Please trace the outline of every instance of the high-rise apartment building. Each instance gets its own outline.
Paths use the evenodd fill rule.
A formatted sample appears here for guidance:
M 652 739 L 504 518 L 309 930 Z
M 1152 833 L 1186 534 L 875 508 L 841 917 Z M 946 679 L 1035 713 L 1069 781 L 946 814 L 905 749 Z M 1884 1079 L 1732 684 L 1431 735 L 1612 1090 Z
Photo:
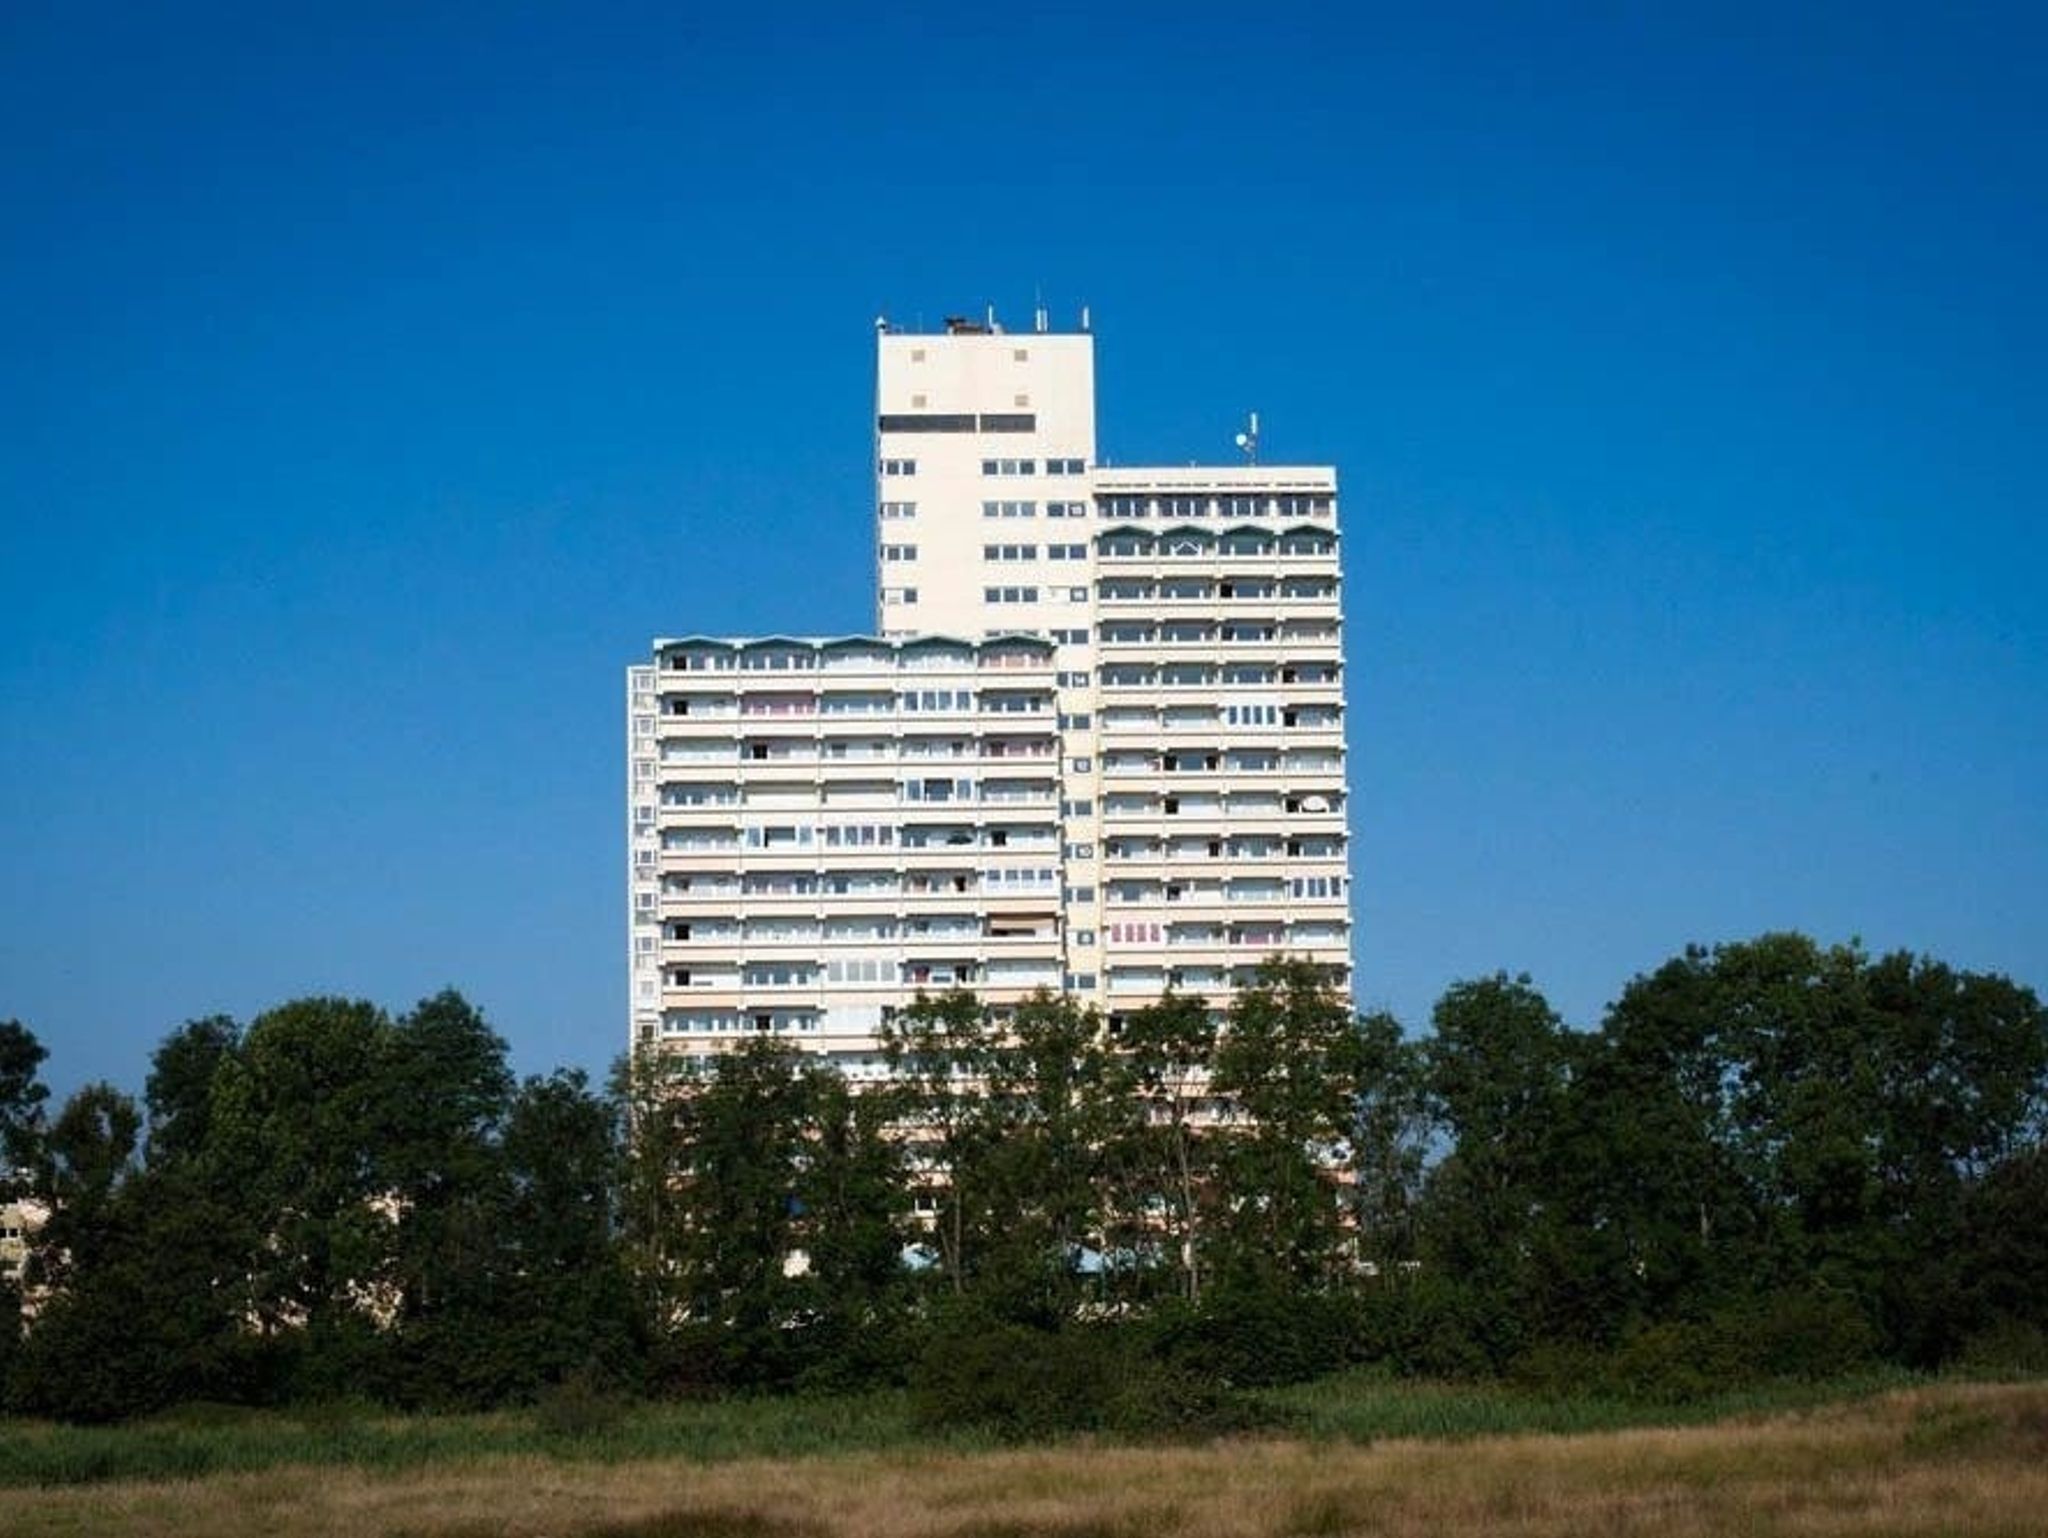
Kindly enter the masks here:
M 1041 986 L 1066 989 L 1113 1015 L 1178 989 L 1223 1004 L 1269 954 L 1304 955 L 1347 985 L 1351 943 L 1336 474 L 1326 467 L 1107 468 L 1096 462 L 1092 335 L 1044 330 L 1023 334 L 954 320 L 938 335 L 879 330 L 875 469 L 877 637 L 664 640 L 628 680 L 632 1031 L 635 1046 L 704 1055 L 748 1031 L 786 1032 L 858 1076 L 880 1073 L 876 1030 L 918 991 L 965 985 L 1000 1007 Z

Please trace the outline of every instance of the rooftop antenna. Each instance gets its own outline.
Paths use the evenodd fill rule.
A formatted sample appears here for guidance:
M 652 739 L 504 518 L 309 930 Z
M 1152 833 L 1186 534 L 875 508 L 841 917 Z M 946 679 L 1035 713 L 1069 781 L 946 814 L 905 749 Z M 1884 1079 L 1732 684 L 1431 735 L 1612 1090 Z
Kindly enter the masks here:
M 1034 315 L 1034 328 L 1037 333 L 1044 334 L 1049 330 L 1049 317 L 1043 302 L 1042 286 L 1035 286 Z
M 998 334 L 1001 329 L 996 317 L 995 307 L 992 302 L 987 305 L 987 328 L 990 334 Z
M 1081 308 L 1080 322 L 1082 331 L 1087 333 L 1091 328 L 1090 306 L 1084 304 Z
M 1245 453 L 1248 464 L 1256 465 L 1258 461 L 1259 423 L 1257 411 L 1252 411 L 1249 415 L 1247 430 L 1237 433 L 1235 440 L 1237 446 Z

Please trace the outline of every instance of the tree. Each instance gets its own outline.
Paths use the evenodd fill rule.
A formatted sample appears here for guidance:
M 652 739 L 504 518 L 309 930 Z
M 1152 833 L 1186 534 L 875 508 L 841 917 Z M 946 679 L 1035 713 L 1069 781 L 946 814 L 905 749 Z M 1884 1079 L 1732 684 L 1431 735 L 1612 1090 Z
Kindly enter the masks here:
M 1971 1263 L 1972 1194 L 1999 1172 L 2017 1167 L 2040 1146 L 2048 1081 L 2048 1014 L 2033 993 L 2002 977 L 1968 973 L 1900 952 L 1881 958 L 1865 968 L 1866 997 L 1883 1047 L 1877 1055 L 1877 1219 L 1892 1237 L 1897 1257 L 1881 1270 L 1877 1284 L 1879 1321 L 1894 1351 L 1917 1363 L 1937 1362 L 1959 1350 L 1973 1321 L 1972 1297 L 1984 1297 L 1981 1274 Z
M 221 1176 L 238 1195 L 251 1241 L 238 1282 L 244 1296 L 242 1312 L 262 1334 L 294 1350 L 304 1393 L 359 1391 L 376 1355 L 375 1318 L 392 1307 L 394 1209 L 379 1177 L 391 1020 L 371 1003 L 334 998 L 307 998 L 267 1011 L 250 1024 L 240 1052 L 222 1062 L 214 1091 L 214 1153 Z
M 1216 1230 L 1218 1267 L 1242 1285 L 1316 1288 L 1336 1279 L 1345 1250 L 1340 1198 L 1341 1168 L 1348 1157 L 1366 1062 L 1363 1042 L 1347 1004 L 1329 988 L 1321 971 L 1309 962 L 1275 957 L 1261 966 L 1254 985 L 1237 993 L 1215 1055 L 1213 1089 L 1232 1108 L 1219 1164 L 1222 1201 Z
M 0 1204 L 16 1201 L 27 1192 L 40 1157 L 41 1109 L 49 1094 L 38 1075 L 48 1052 L 26 1026 L 15 1020 L 0 1021 Z M 22 1338 L 22 1299 L 19 1276 L 0 1272 L 0 1395 L 13 1378 Z
M 937 1205 L 932 1231 L 944 1280 L 956 1297 L 964 1295 L 983 1262 L 982 1245 L 988 1236 L 990 1157 L 1000 1140 L 1001 1120 L 987 1092 L 994 1066 L 995 1040 L 983 1007 L 970 992 L 956 990 L 935 998 L 920 992 L 910 1006 L 882 1028 L 884 1052 L 895 1086 L 909 1146 L 909 1167 L 921 1194 L 929 1194 Z
M 1752 1006 L 1732 1006 L 1715 976 L 1712 954 L 1695 946 L 1650 974 L 1633 978 L 1607 1013 L 1598 1039 L 1588 1045 L 1575 1087 L 1580 1135 L 1569 1165 L 1590 1193 L 1584 1204 L 1585 1242 L 1601 1247 L 1615 1314 L 1610 1334 L 1643 1322 L 1705 1314 L 1753 1288 L 1767 1264 L 1770 1178 L 1738 1116 L 1738 1095 L 1749 1074 L 1743 1031 Z
M 857 1093 L 836 1071 L 812 1069 L 810 1076 L 808 1145 L 798 1181 L 799 1238 L 809 1263 L 800 1284 L 807 1325 L 807 1373 L 818 1380 L 852 1384 L 901 1373 L 903 1345 L 898 1335 L 908 1299 L 904 1259 L 909 1201 L 902 1139 L 893 1133 L 893 1098 L 882 1092 Z
M 74 1093 L 49 1129 L 39 1191 L 51 1210 L 30 1261 L 30 1282 L 48 1297 L 22 1351 L 16 1386 L 24 1408 L 73 1420 L 113 1420 L 167 1403 L 179 1393 L 176 1350 L 167 1350 L 170 1311 L 161 1284 L 163 1257 L 150 1243 L 149 1210 L 136 1200 L 134 1156 L 142 1117 L 133 1102 L 110 1085 L 95 1082 Z
M 1102 1244 L 1099 1168 L 1107 1121 L 1108 1066 L 1099 1014 L 1072 999 L 1040 990 L 1015 1008 L 990 1050 L 984 1104 L 988 1128 L 980 1182 L 984 1293 L 999 1314 L 1051 1324 L 1067 1317 L 1076 1302 L 1077 1266 L 1085 1249 Z
M 1120 1194 L 1115 1213 L 1122 1247 L 1137 1253 L 1150 1249 L 1155 1226 L 1177 1281 L 1176 1292 L 1190 1304 L 1199 1300 L 1203 1288 L 1203 1207 L 1212 1178 L 1212 1139 L 1202 1113 L 1210 1097 L 1216 1030 L 1210 1007 L 1202 997 L 1169 992 L 1156 1004 L 1126 1016 L 1111 1068 L 1116 1080 L 1111 1101 L 1116 1114 L 1109 1155 L 1118 1170 Z
M 1558 1167 L 1557 1191 L 1624 1322 L 1805 1307 L 1854 1313 L 1880 1328 L 1891 1352 L 1913 1362 L 1932 1363 L 1957 1349 L 1972 1316 L 1965 1236 L 1972 1187 L 2038 1135 L 2048 1034 L 2037 999 L 2002 978 L 1971 975 L 1901 953 L 1872 962 L 1857 946 L 1823 948 L 1801 934 L 1767 934 L 1750 941 L 1689 950 L 1623 990 L 1574 1081 L 1576 1141 Z
M 517 1371 L 506 1375 L 523 1392 L 582 1373 L 615 1383 L 638 1379 L 645 1344 L 618 1243 L 618 1139 L 616 1107 L 592 1093 L 581 1070 L 558 1070 L 550 1076 L 526 1078 L 512 1102 L 501 1141 L 508 1189 L 503 1218 L 507 1270 L 506 1334 Z
M 1410 1260 L 1416 1251 L 1423 1170 L 1428 1141 L 1428 1118 L 1423 1096 L 1423 1065 L 1420 1047 L 1406 1040 L 1399 1022 L 1389 1013 L 1376 1012 L 1358 1017 L 1359 1089 L 1351 1134 L 1354 1210 L 1361 1254 L 1384 1274 Z
M 451 989 L 422 1002 L 385 1032 L 375 1064 L 374 1201 L 391 1215 L 385 1284 L 389 1300 L 383 1343 L 396 1396 L 405 1402 L 482 1403 L 502 1397 L 527 1375 L 511 1342 L 510 1254 L 505 1217 L 510 1195 L 498 1134 L 508 1110 L 513 1086 L 504 1043 L 474 1006 Z
M 801 1293 L 791 1261 L 799 1248 L 798 1187 L 807 1156 L 811 1083 L 800 1054 L 774 1038 L 751 1038 L 718 1057 L 709 1075 L 680 1095 L 677 1113 L 682 1133 L 682 1170 L 685 1222 L 679 1250 L 682 1290 L 691 1324 L 710 1332 L 725 1375 L 742 1382 L 779 1381 L 791 1373 L 792 1330 L 801 1323 Z
M 1450 986 L 1433 1010 L 1433 1035 L 1423 1046 L 1423 1088 L 1434 1120 L 1453 1148 L 1430 1174 L 1425 1199 L 1425 1269 L 1474 1337 L 1469 1343 L 1498 1367 L 1546 1333 L 1544 1271 L 1552 1259 L 1568 1253 L 1571 1240 L 1557 1233 L 1556 1173 L 1577 1049 L 1559 1017 L 1526 976 L 1497 975 Z
M 38 1159 L 43 1106 L 49 1095 L 39 1076 L 39 1069 L 49 1054 L 31 1031 L 17 1020 L 0 1021 L 0 1199 L 15 1191 Z
M 52 1214 L 41 1232 L 30 1269 L 32 1281 L 60 1290 L 80 1271 L 92 1271 L 119 1245 L 108 1214 L 123 1178 L 132 1168 L 142 1118 L 133 1101 L 109 1084 L 97 1081 L 80 1089 L 66 1103 L 47 1133 L 39 1190 Z
M 241 1044 L 240 1026 L 229 1016 L 217 1015 L 191 1020 L 167 1037 L 154 1052 L 145 1092 L 149 1121 L 148 1153 L 152 1164 L 197 1158 L 205 1148 L 212 1122 L 215 1084 L 221 1065 L 236 1054 Z
M 616 1123 L 624 1138 L 619 1174 L 620 1242 L 623 1263 L 637 1296 L 637 1312 L 657 1338 L 668 1339 L 688 1315 L 682 1254 L 687 1227 L 685 1191 L 687 1152 L 683 1115 L 683 1099 L 695 1076 L 683 1071 L 676 1059 L 651 1052 L 616 1060 L 608 1084 Z

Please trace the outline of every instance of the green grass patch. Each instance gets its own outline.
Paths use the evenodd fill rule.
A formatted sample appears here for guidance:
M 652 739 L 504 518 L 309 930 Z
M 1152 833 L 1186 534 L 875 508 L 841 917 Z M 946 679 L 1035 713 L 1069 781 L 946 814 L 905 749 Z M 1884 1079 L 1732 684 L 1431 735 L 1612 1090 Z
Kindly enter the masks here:
M 578 1406 L 568 1414 L 557 1406 L 469 1415 L 397 1415 L 365 1406 L 325 1405 L 298 1412 L 189 1408 L 119 1427 L 79 1427 L 23 1421 L 0 1423 L 0 1487 L 75 1485 L 123 1479 L 180 1479 L 298 1464 L 394 1470 L 520 1454 L 605 1462 L 666 1458 L 711 1462 L 748 1458 L 796 1458 L 915 1445 L 971 1449 L 985 1444 L 979 1437 L 913 1431 L 905 1397 L 894 1391 L 833 1398 L 746 1398 L 690 1403 Z
M 604 1463 L 652 1460 L 794 1459 L 881 1451 L 970 1452 L 998 1445 L 994 1432 L 938 1429 L 919 1422 L 910 1396 L 899 1390 L 838 1397 L 771 1397 L 651 1404 L 574 1397 L 524 1410 L 465 1415 L 403 1415 L 347 1403 L 280 1412 L 196 1405 L 119 1427 L 78 1427 L 27 1421 L 0 1422 L 0 1487 L 84 1485 L 119 1480 L 190 1479 L 297 1464 L 394 1471 L 518 1455 Z M 1591 1433 L 1640 1426 L 1684 1425 L 1816 1408 L 1936 1380 L 1885 1369 L 1820 1383 L 1787 1383 L 1726 1392 L 1682 1403 L 1647 1402 L 1504 1385 L 1420 1382 L 1362 1370 L 1250 1395 L 1270 1423 L 1315 1440 L 1367 1443 L 1384 1439 L 1456 1440 L 1495 1435 Z M 1968 1410 L 1915 1428 L 1916 1450 L 1979 1441 L 1983 1429 Z M 2048 1429 L 2030 1422 L 2000 1432 L 2048 1453 Z M 1303 1512 L 1302 1530 L 1314 1529 L 1321 1515 Z
M 1368 1442 L 1383 1439 L 1455 1440 L 1497 1435 L 1590 1433 L 1635 1427 L 1698 1424 L 1745 1416 L 1785 1412 L 1850 1401 L 1932 1380 L 1898 1369 L 1875 1369 L 1823 1382 L 1785 1382 L 1717 1393 L 1682 1402 L 1634 1400 L 1609 1395 L 1535 1390 L 1503 1384 L 1429 1382 L 1401 1378 L 1381 1370 L 1361 1369 L 1301 1384 L 1261 1391 L 1255 1397 L 1282 1414 L 1301 1433 L 1314 1439 Z

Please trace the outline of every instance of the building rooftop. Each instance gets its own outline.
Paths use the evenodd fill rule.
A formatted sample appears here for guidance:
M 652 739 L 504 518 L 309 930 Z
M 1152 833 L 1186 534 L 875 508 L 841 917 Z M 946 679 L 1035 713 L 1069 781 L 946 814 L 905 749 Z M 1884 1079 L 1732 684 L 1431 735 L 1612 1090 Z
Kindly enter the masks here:
M 1005 632 L 976 636 L 924 633 L 902 636 L 848 635 L 825 637 L 808 637 L 776 634 L 748 637 L 697 635 L 655 638 L 653 649 L 657 652 L 684 646 L 738 650 L 771 647 L 822 650 L 857 647 L 900 651 L 942 646 L 980 650 L 1000 646 L 1023 646 L 1051 653 L 1055 644 L 1045 636 L 1027 632 Z

